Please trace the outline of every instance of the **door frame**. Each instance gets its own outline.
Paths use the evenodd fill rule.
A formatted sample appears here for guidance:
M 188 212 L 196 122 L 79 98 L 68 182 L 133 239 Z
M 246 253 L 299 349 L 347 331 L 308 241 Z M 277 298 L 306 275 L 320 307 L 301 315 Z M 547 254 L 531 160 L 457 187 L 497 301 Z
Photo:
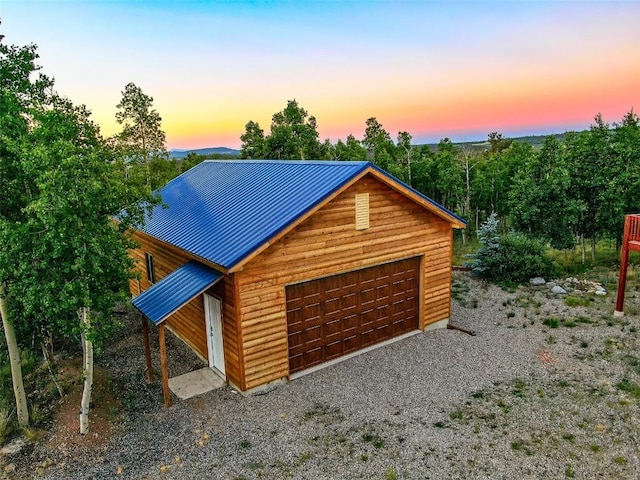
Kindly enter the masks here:
M 213 370 L 226 380 L 226 376 L 223 335 L 222 308 L 222 303 L 221 299 L 215 296 L 204 293 L 203 296 L 207 343 L 208 360 L 209 366 Z

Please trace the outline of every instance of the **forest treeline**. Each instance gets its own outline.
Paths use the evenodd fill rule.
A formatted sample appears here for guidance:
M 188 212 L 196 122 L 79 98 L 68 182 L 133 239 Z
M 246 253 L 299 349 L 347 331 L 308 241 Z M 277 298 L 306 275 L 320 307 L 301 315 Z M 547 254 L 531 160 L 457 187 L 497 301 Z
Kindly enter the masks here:
M 440 141 L 436 148 L 412 145 L 412 136 L 406 131 L 399 132 L 394 140 L 391 135 L 375 117 L 367 119 L 364 137 L 360 140 L 353 135 L 334 144 L 327 140 L 320 142 L 315 118 L 292 99 L 283 110 L 274 114 L 268 135 L 255 121 L 249 121 L 241 138 L 242 144 L 241 157 L 255 159 L 293 159 L 368 160 L 400 179 L 467 220 L 469 224 L 468 232 L 474 233 L 482 221 L 495 212 L 504 228 L 518 231 L 543 240 L 558 249 L 574 248 L 577 242 L 591 241 L 594 256 L 596 239 L 604 238 L 619 239 L 622 232 L 624 214 L 640 211 L 640 127 L 639 118 L 632 109 L 618 122 L 610 125 L 598 113 L 588 131 L 566 132 L 563 139 L 548 135 L 538 149 L 527 143 L 515 142 L 495 132 L 489 134 L 486 149 L 479 151 L 456 145 L 447 138 Z

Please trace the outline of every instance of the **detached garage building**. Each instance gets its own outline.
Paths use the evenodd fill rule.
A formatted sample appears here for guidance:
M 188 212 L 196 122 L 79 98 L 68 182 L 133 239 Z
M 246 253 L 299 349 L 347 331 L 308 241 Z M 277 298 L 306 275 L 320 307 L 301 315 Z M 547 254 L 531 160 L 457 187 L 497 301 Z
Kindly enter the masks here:
M 465 228 L 464 220 L 368 162 L 254 161 L 205 161 L 169 183 L 160 191 L 165 206 L 156 206 L 143 228 L 134 234 L 141 246 L 132 253 L 140 271 L 140 279 L 130 283 L 134 305 L 164 332 L 165 326 L 183 340 L 221 376 L 241 391 L 249 390 L 404 334 L 432 327 L 445 326 L 450 315 L 452 228 Z

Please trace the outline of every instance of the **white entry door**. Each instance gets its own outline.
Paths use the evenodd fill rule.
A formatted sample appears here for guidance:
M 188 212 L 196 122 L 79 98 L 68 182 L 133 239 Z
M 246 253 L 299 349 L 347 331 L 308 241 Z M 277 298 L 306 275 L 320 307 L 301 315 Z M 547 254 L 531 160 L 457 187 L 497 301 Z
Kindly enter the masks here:
M 226 378 L 224 359 L 223 339 L 222 332 L 222 314 L 221 301 L 217 298 L 204 293 L 204 304 L 207 336 L 209 367 L 213 368 L 219 372 Z

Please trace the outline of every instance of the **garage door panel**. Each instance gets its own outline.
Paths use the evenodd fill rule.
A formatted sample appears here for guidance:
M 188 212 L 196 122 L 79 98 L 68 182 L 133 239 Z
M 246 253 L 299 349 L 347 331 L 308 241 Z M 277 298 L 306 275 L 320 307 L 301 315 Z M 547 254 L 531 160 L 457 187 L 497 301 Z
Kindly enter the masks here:
M 376 310 L 378 323 L 380 320 L 384 320 L 388 319 L 389 315 L 390 306 L 388 305 L 379 305 Z
M 288 302 L 293 303 L 302 299 L 304 293 L 304 289 L 302 285 L 293 285 L 287 288 L 287 300 Z
M 324 302 L 324 311 L 325 315 L 329 315 L 339 313 L 342 311 L 341 298 L 337 297 L 338 298 L 333 298 L 329 299 Z
M 290 349 L 290 353 L 296 349 L 297 348 L 301 350 L 299 351 L 303 351 L 304 343 L 304 341 L 302 337 L 302 332 L 289 332 L 288 338 L 288 342 L 290 346 L 294 346 Z
M 289 319 L 288 323 L 289 327 L 289 333 L 302 330 L 304 327 L 304 317 L 302 313 L 302 309 L 297 309 L 293 311 L 292 310 L 290 316 L 288 315 Z
M 392 331 L 392 327 L 390 324 L 380 325 L 377 329 L 376 327 L 376 332 L 377 340 L 382 340 L 390 337 L 393 330 Z
M 321 306 L 318 302 L 313 304 L 309 304 L 304 306 L 303 309 L 303 314 L 305 318 L 319 317 L 321 314 Z
M 390 286 L 387 284 L 379 286 L 376 289 L 376 301 L 379 302 L 387 302 L 390 296 Z
M 305 329 L 303 332 L 303 336 L 304 342 L 309 343 L 320 340 L 322 337 L 322 329 L 323 329 L 322 325 L 318 324 Z
M 326 322 L 324 326 L 326 336 L 329 337 L 336 335 L 336 334 L 341 335 L 343 326 L 340 318 L 336 318 Z
M 319 364 L 323 362 L 323 351 L 322 347 L 319 347 L 306 351 L 302 356 L 304 367 L 305 368 L 311 367 Z
M 341 340 L 326 344 L 325 361 L 340 357 L 344 354 L 343 349 L 343 343 Z
M 290 370 L 291 374 L 327 361 L 418 328 L 418 288 L 419 258 L 413 258 L 289 286 L 286 290 Z
M 297 371 L 301 370 L 305 368 L 304 361 L 302 354 L 296 355 L 292 355 L 290 352 L 289 359 L 289 367 L 291 371 Z
M 343 338 L 344 353 L 345 355 L 357 351 L 361 349 L 361 337 L 358 335 L 354 335 Z
M 365 329 L 369 326 L 373 325 L 377 319 L 377 312 L 374 308 L 369 310 L 363 311 L 361 314 L 361 324 L 363 328 L 364 329 Z
M 400 295 L 401 296 L 405 295 L 407 291 L 412 290 L 412 286 L 409 281 L 403 280 L 395 280 L 391 285 L 390 292 L 391 296 L 396 296 Z
M 348 291 L 345 295 L 341 297 L 341 307 L 343 311 L 347 311 L 351 309 L 356 309 L 358 306 L 358 296 L 356 292 Z
M 362 338 L 361 348 L 365 348 L 373 345 L 377 342 L 376 331 L 375 329 L 371 329 L 364 332 L 363 332 L 361 336 Z
M 353 330 L 358 328 L 359 322 L 359 315 L 355 315 L 351 314 L 353 315 L 348 315 L 344 317 L 341 319 L 342 325 L 342 330 L 346 333 Z
M 400 319 L 392 319 L 391 326 L 392 332 L 395 334 L 402 333 L 406 331 L 406 327 L 405 323 L 406 321 L 405 317 Z
M 360 305 L 362 308 L 366 308 L 371 305 L 376 301 L 376 293 L 375 288 L 370 288 L 359 293 L 360 301 Z
M 392 303 L 390 308 L 391 310 L 391 315 L 395 315 L 402 314 L 409 309 L 408 304 L 409 302 L 402 299 L 400 300 L 397 300 Z
M 302 326 L 301 331 L 304 331 L 312 329 L 317 327 L 321 327 L 323 323 L 323 317 L 319 316 L 314 316 L 316 317 L 305 318 L 302 323 Z

